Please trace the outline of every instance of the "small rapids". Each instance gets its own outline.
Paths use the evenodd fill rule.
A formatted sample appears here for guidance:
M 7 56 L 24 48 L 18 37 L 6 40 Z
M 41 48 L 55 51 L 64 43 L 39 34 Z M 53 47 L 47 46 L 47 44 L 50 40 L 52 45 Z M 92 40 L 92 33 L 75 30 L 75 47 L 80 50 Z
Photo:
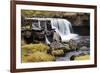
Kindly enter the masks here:
M 76 56 L 84 54 L 89 54 L 91 52 L 87 51 L 83 51 L 79 50 L 80 51 L 71 51 L 65 54 L 65 56 L 61 57 L 57 57 L 56 61 L 70 61 L 70 60 L 72 56 Z

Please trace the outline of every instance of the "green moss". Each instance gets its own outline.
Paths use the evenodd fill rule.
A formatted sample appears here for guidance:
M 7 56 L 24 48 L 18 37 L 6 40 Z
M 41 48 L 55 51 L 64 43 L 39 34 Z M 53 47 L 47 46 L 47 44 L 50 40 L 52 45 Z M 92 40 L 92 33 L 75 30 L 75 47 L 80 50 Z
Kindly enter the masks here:
M 22 62 L 21 60 L 22 63 L 31 62 L 37 62 L 50 61 L 54 61 L 55 59 L 55 57 L 47 53 L 47 52 L 49 48 L 46 44 L 40 43 L 38 44 L 29 44 L 22 46 L 21 47 L 21 58 Z
M 90 59 L 90 55 L 84 55 L 82 56 L 77 56 L 73 59 L 76 60 L 89 60 Z
M 60 49 L 56 50 L 52 50 L 51 54 L 55 56 L 60 56 L 64 55 L 64 50 L 63 49 Z
M 23 59 L 22 63 L 29 62 L 41 62 L 50 61 L 54 61 L 55 59 L 55 57 L 51 55 L 44 52 L 42 52 L 36 51 L 38 52 L 34 52 L 34 53 L 27 56 L 22 56 L 22 61 Z
M 48 52 L 46 51 L 50 48 L 46 45 L 41 43 L 37 44 L 31 44 L 25 45 L 21 47 L 22 49 L 28 51 L 29 50 L 33 52 L 39 51 L 42 52 Z

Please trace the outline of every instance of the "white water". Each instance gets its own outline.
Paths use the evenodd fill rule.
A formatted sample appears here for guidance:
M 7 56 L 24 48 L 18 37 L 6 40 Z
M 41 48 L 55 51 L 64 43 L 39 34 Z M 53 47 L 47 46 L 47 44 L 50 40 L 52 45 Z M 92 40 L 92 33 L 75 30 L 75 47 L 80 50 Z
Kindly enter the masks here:
M 53 19 L 52 21 L 51 19 L 52 28 L 55 29 L 56 33 L 58 33 L 60 35 L 62 42 L 65 42 L 70 40 L 71 39 L 77 39 L 78 37 L 78 35 L 77 34 L 73 34 L 72 30 L 73 32 L 72 28 L 71 23 L 68 21 L 64 19 Z
M 74 40 L 78 39 L 78 35 L 73 33 L 72 26 L 70 22 L 68 20 L 64 19 L 61 19 L 57 18 L 59 19 L 55 18 L 33 18 L 31 19 L 44 20 L 50 20 L 51 22 L 52 29 L 55 29 L 56 33 L 59 34 L 60 38 L 61 37 L 62 42 L 66 42 L 70 40 L 70 39 L 74 39 Z M 40 20 L 38 24 L 37 22 L 38 26 L 37 28 L 33 23 L 32 25 L 33 29 L 37 29 L 37 30 L 41 29 L 40 22 Z M 50 43 L 47 37 L 45 36 L 46 41 L 49 45 Z M 45 27 L 47 27 L 46 24 L 45 22 Z

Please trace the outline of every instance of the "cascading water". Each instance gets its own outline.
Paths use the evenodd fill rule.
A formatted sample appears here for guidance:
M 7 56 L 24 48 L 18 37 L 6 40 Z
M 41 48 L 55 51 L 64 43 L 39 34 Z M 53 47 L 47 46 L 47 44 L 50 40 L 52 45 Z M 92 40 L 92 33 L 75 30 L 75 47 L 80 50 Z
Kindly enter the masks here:
M 78 35 L 77 34 L 73 34 L 73 32 L 72 27 L 70 22 L 64 19 L 53 19 L 52 21 L 51 19 L 52 28 L 55 29 L 56 33 L 58 33 L 60 35 L 62 42 L 65 42 L 70 40 L 71 39 L 77 39 L 78 37 Z
M 40 30 L 41 29 L 40 22 L 42 20 L 46 20 L 44 21 L 49 20 L 51 21 L 52 30 L 53 29 L 55 29 L 56 33 L 61 37 L 61 41 L 64 42 L 66 42 L 70 40 L 70 39 L 74 39 L 75 40 L 79 38 L 78 35 L 73 33 L 72 27 L 71 23 L 67 20 L 66 19 L 54 18 L 28 18 L 31 19 L 35 20 L 33 19 L 37 20 L 36 19 L 40 21 L 36 24 L 40 26 L 38 27 L 36 27 L 33 23 L 32 25 L 33 29 Z M 50 42 L 45 34 L 46 43 L 50 44 Z M 46 25 L 48 24 L 44 23 L 45 27 L 44 29 L 48 26 Z M 47 30 L 46 28 L 45 32 Z

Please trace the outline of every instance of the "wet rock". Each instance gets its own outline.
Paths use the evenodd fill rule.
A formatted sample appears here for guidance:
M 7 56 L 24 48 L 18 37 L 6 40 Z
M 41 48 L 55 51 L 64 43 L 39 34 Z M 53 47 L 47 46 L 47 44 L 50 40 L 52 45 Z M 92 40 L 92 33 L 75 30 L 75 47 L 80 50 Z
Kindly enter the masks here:
M 80 46 L 80 50 L 85 51 L 90 49 L 86 46 L 82 46 L 81 48 Z
M 50 46 L 53 50 L 54 49 L 63 48 L 64 46 L 62 43 L 55 41 L 51 43 Z
M 78 45 L 78 44 L 75 40 L 71 39 L 69 42 L 69 46 L 71 49 L 72 50 L 76 50 Z
M 78 47 L 87 46 L 85 47 L 90 47 L 90 38 L 88 37 L 83 37 L 79 40 L 78 45 Z
M 74 54 L 73 56 L 70 57 L 70 60 L 74 60 L 75 58 Z
M 69 44 L 64 44 L 64 46 L 66 50 L 70 50 Z

